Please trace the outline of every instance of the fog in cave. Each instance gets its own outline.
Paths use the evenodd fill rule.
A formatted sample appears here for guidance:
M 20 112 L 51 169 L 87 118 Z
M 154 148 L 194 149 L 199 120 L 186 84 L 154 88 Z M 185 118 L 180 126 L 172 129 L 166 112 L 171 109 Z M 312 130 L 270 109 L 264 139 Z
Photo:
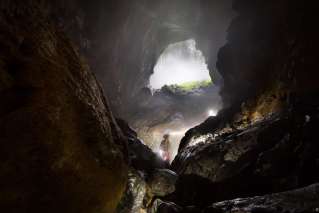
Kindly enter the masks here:
M 200 81 L 207 81 L 211 80 L 205 58 L 200 50 L 197 49 L 195 40 L 191 39 L 190 40 L 179 42 L 180 43 L 171 44 L 166 48 L 159 58 L 154 68 L 154 74 L 150 78 L 150 84 L 151 88 L 155 89 L 159 89 L 165 85 L 180 84 L 189 82 Z

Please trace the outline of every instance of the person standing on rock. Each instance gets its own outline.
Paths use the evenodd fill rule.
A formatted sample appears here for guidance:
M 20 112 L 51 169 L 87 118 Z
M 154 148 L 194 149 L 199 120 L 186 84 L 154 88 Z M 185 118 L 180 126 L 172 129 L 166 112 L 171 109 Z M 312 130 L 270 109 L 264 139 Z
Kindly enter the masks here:
M 163 136 L 163 140 L 161 142 L 160 147 L 160 151 L 161 157 L 162 157 L 164 161 L 170 162 L 169 148 L 170 144 L 169 138 L 169 134 L 164 134 Z

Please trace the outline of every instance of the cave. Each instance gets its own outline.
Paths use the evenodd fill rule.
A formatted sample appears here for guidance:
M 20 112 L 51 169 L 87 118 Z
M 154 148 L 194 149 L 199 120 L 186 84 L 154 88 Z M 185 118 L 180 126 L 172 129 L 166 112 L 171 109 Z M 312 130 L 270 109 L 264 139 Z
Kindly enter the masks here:
M 154 72 L 150 78 L 150 87 L 153 89 L 160 89 L 166 85 L 183 85 L 192 82 L 197 82 L 206 81 L 210 82 L 211 80 L 205 59 L 201 51 L 196 48 L 196 41 L 192 39 L 188 40 L 172 44 L 171 44 L 165 49 L 158 59 L 156 64 L 154 67 Z
M 319 212 L 319 146 L 316 133 L 319 129 L 319 75 L 317 70 L 318 52 L 317 9 L 315 1 L 282 0 L 158 0 L 154 1 L 142 0 L 59 0 L 55 1 L 37 0 L 1 0 L 0 6 L 0 211 L 14 213 L 26 212 L 73 213 L 229 213 L 237 212 L 250 213 L 312 213 Z
M 137 132 L 140 139 L 155 152 L 161 152 L 160 143 L 165 135 L 169 135 L 170 141 L 169 157 L 172 161 L 177 153 L 180 141 L 188 129 L 201 123 L 209 116 L 215 116 L 222 105 L 219 93 L 220 86 L 214 84 L 206 63 L 206 59 L 201 51 L 197 49 L 196 42 L 194 39 L 189 39 L 170 44 L 166 47 L 157 59 L 150 77 L 148 87 L 142 89 L 142 94 L 148 91 L 148 96 L 143 100 L 139 95 L 138 103 L 134 103 L 135 107 L 128 112 L 130 116 L 127 119 Z

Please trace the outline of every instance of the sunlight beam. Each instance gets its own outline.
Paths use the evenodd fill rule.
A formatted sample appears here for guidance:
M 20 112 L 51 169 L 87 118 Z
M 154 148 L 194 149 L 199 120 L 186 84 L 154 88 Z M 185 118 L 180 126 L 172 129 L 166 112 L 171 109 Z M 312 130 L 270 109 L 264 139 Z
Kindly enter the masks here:
M 151 88 L 155 89 L 159 89 L 165 85 L 180 84 L 188 82 L 200 81 L 211 80 L 205 58 L 200 50 L 196 49 L 196 44 L 195 40 L 191 39 L 184 41 L 169 45 L 162 54 L 158 60 L 154 68 L 154 73 L 150 79 L 150 84 Z

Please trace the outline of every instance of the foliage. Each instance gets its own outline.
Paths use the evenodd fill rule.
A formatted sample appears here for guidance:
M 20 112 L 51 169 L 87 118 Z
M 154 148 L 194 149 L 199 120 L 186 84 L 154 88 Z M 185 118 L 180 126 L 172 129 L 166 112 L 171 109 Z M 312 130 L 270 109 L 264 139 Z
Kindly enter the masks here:
M 212 81 L 210 80 L 206 80 L 202 81 L 196 81 L 186 82 L 181 84 L 165 85 L 164 87 L 172 91 L 177 91 L 188 92 L 193 90 L 210 86 L 212 83 Z
M 212 83 L 212 81 L 210 80 L 205 80 L 203 81 L 196 81 L 188 82 L 178 85 L 177 86 L 182 90 L 188 91 L 204 87 L 207 87 L 211 85 Z

